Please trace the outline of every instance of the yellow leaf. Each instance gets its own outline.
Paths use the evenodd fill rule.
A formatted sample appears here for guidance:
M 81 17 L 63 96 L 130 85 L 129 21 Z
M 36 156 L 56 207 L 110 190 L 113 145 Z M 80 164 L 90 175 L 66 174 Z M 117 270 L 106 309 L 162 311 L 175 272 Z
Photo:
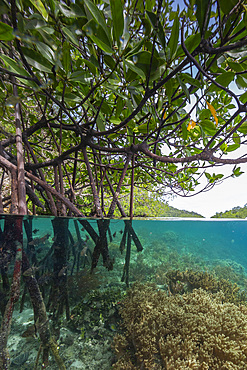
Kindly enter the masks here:
M 163 115 L 163 120 L 165 120 L 167 115 L 165 111 Z
M 213 116 L 216 123 L 216 127 L 218 124 L 218 119 L 217 114 L 215 109 L 211 104 L 207 102 L 208 107 L 210 111 Z
M 196 126 L 196 122 L 192 120 L 191 119 L 187 128 L 188 132 L 189 131 L 195 127 Z

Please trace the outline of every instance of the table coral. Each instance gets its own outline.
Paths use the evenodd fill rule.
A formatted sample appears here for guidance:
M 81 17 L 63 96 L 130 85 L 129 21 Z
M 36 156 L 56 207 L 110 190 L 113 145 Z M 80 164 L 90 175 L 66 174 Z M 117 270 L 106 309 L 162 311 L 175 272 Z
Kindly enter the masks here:
M 215 294 L 200 289 L 196 289 L 189 293 L 168 296 L 164 291 L 160 291 L 151 285 L 143 285 L 136 283 L 128 292 L 124 300 L 120 311 L 123 322 L 123 334 L 115 336 L 114 343 L 117 360 L 113 367 L 115 370 L 128 369 L 175 369 L 196 369 L 200 370 L 213 369 L 228 369 L 243 370 L 247 368 L 247 307 L 230 303 L 224 301 L 223 293 L 219 292 Z

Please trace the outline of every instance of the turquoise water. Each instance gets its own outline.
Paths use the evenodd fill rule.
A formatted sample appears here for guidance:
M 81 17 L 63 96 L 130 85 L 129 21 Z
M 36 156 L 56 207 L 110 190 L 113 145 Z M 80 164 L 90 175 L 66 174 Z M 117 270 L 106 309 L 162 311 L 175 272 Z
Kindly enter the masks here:
M 126 285 L 131 287 L 134 282 L 153 283 L 168 295 L 188 293 L 188 281 L 181 279 L 175 288 L 171 283 L 170 277 L 173 272 L 185 274 L 207 273 L 217 280 L 224 279 L 238 286 L 239 291 L 243 293 L 247 290 L 247 220 L 162 219 L 132 220 L 132 229 L 128 220 L 107 220 L 64 218 L 26 216 L 18 223 L 22 226 L 23 236 L 23 247 L 26 258 L 23 264 L 23 275 L 20 287 L 20 297 L 15 306 L 11 332 L 8 343 L 8 348 L 11 360 L 11 368 L 33 369 L 40 343 L 40 329 L 35 327 L 31 330 L 35 320 L 33 313 L 33 301 L 26 287 L 35 281 L 46 306 L 47 318 L 58 343 L 66 369 L 111 369 L 114 363 L 115 356 L 112 346 L 113 338 L 120 329 L 118 307 L 126 292 Z M 0 286 L 0 305 L 3 316 L 12 283 L 15 258 L 15 245 L 18 226 L 16 220 L 21 218 L 2 215 L 0 219 L 0 261 L 1 265 Z M 52 357 L 48 368 L 54 369 L 59 368 Z

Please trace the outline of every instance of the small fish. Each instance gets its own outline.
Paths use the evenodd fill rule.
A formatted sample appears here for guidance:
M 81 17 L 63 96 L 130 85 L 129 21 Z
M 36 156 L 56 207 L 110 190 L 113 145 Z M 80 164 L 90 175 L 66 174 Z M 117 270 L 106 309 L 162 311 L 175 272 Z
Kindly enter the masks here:
M 112 236 L 113 236 L 114 239 L 116 236 L 116 232 L 114 232 Z
M 36 246 L 45 242 L 50 236 L 50 234 L 48 233 L 42 237 L 33 239 L 32 241 L 28 243 L 30 246 L 34 245 L 32 246 Z
M 117 328 L 115 324 L 113 323 L 109 325 L 110 330 L 114 332 L 118 331 L 117 330 Z
M 33 232 L 35 234 L 40 230 L 38 229 L 34 229 Z
M 88 246 L 85 246 L 82 250 L 80 254 L 82 258 L 83 256 L 86 257 L 87 257 L 87 254 L 86 253 L 88 249 Z
M 66 275 L 66 272 L 65 274 L 67 267 L 68 266 L 64 266 L 60 271 L 59 270 L 58 277 L 60 277 L 64 275 Z
M 23 272 L 23 276 L 28 277 L 33 277 L 37 271 L 38 271 L 40 267 L 36 266 L 32 266 Z

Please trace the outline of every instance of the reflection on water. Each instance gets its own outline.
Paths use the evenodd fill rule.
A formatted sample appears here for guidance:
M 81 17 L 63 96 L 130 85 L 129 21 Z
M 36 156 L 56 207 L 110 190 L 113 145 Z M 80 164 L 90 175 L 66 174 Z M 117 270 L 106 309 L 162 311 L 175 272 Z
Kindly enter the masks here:
M 225 294 L 221 302 L 238 306 L 246 303 L 247 277 L 247 221 L 243 220 L 132 220 L 132 226 L 129 220 L 105 220 L 70 218 L 38 217 L 29 216 L 25 217 L 1 216 L 0 225 L 0 302 L 2 329 L 0 340 L 0 365 L 15 369 L 31 369 L 45 367 L 52 369 L 128 369 L 150 368 L 153 360 L 147 359 L 146 365 L 140 365 L 138 356 L 121 356 L 120 345 L 118 333 L 123 332 L 122 321 L 128 329 L 123 310 L 126 303 L 126 286 L 132 287 L 135 282 L 144 284 L 153 283 L 153 290 L 158 290 L 167 297 L 186 296 L 199 288 L 210 294 Z M 23 243 L 22 266 L 19 298 L 17 297 L 18 283 L 17 264 L 19 247 Z M 10 302 L 15 301 L 11 330 L 7 342 L 7 330 L 9 322 L 5 323 L 6 317 L 11 317 Z M 157 369 L 168 368 L 163 357 L 161 353 L 156 360 Z M 246 369 L 247 359 L 243 356 L 241 366 L 231 357 L 233 368 Z M 139 285 L 139 293 L 143 288 L 143 294 L 147 294 L 146 286 Z M 180 368 L 188 368 L 185 361 Z M 214 368 L 219 368 L 216 360 Z M 8 353 L 5 351 L 6 341 Z M 115 350 L 113 344 L 114 336 Z

